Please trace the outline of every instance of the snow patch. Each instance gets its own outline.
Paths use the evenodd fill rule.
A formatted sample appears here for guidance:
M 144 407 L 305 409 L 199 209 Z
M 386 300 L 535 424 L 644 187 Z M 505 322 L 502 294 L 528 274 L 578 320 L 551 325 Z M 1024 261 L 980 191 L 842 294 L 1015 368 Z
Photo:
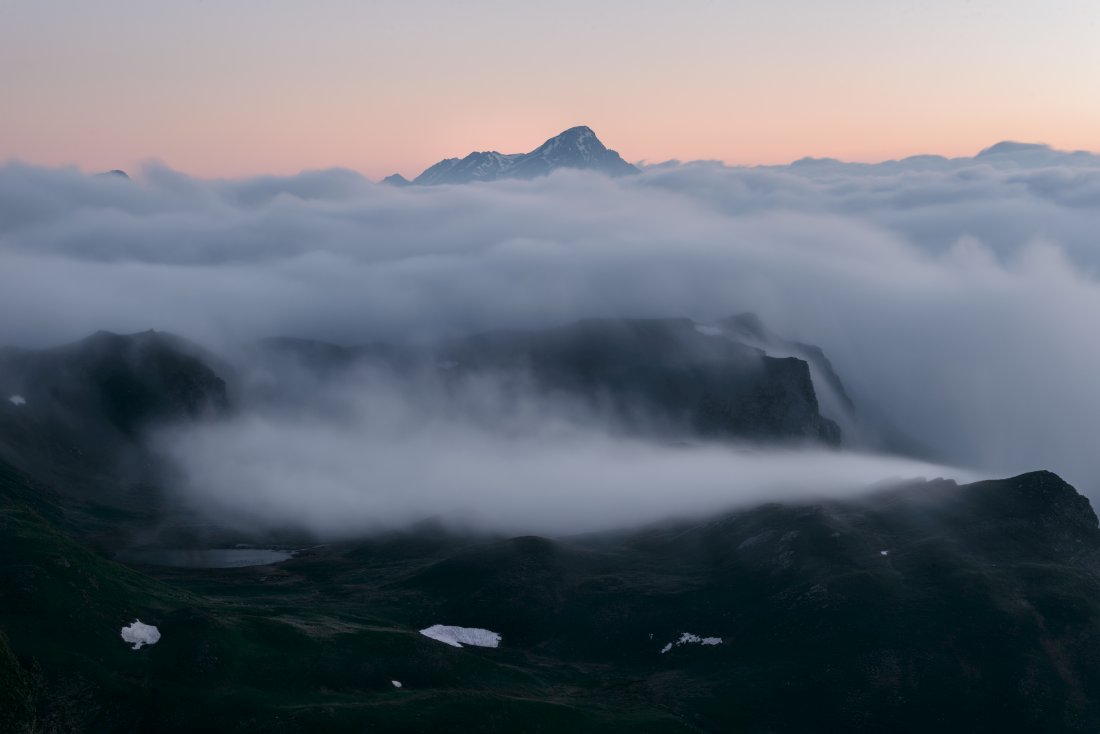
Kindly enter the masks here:
M 689 644 L 696 644 L 706 646 L 715 646 L 723 643 L 722 637 L 703 637 L 690 633 L 685 632 L 676 640 L 667 644 L 659 653 L 663 654 L 672 650 L 674 646 L 681 646 Z
M 160 638 L 160 634 L 157 626 L 147 625 L 136 619 L 132 624 L 121 629 L 121 636 L 124 641 L 132 644 L 132 649 L 137 650 L 146 644 L 151 645 L 156 644 Z
M 440 625 L 433 626 L 420 630 L 420 634 L 440 642 L 459 648 L 468 645 L 494 648 L 498 647 L 502 635 L 485 629 Z
M 721 328 L 716 326 L 695 324 L 694 327 L 698 333 L 708 336 L 722 336 L 724 332 Z
M 16 406 L 22 406 L 26 404 L 25 398 L 21 395 L 16 394 L 9 397 L 9 402 Z

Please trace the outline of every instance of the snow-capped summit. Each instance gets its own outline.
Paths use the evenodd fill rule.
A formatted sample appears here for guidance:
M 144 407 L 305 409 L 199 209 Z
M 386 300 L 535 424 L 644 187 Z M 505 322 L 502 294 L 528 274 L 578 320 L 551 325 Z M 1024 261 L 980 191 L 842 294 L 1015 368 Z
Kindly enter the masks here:
M 578 126 L 569 129 L 550 139 L 530 153 L 522 156 L 516 161 L 509 173 L 509 177 L 530 178 L 547 174 L 558 168 L 574 168 L 600 171 L 608 175 L 617 176 L 637 173 L 637 169 L 621 158 L 617 152 L 608 149 L 598 138 L 592 129 L 586 126 Z
M 569 168 L 599 171 L 611 177 L 637 173 L 638 169 L 621 158 L 617 152 L 606 148 L 590 127 L 577 125 L 548 140 L 531 152 L 522 154 L 503 154 L 496 151 L 473 152 L 463 158 L 448 158 L 430 167 L 411 182 L 420 185 L 448 184 L 516 178 L 533 178 L 548 174 L 560 168 Z

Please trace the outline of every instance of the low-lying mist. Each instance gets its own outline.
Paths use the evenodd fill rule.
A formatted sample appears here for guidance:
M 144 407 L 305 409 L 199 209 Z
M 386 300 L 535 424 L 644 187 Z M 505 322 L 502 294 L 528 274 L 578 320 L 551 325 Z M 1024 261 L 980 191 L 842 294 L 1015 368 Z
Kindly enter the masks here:
M 181 470 L 183 497 L 221 526 L 245 529 L 299 529 L 329 539 L 400 528 L 426 521 L 465 530 L 562 535 L 636 527 L 669 518 L 691 519 L 763 502 L 855 496 L 885 479 L 947 476 L 966 481 L 971 473 L 911 460 L 803 446 L 781 449 L 670 440 L 654 432 L 628 433 L 612 419 L 576 402 L 482 376 L 445 384 L 422 375 L 401 378 L 366 370 L 323 379 L 300 373 L 271 385 L 261 379 L 251 393 L 240 396 L 246 408 L 230 419 L 175 428 L 160 437 L 159 445 Z

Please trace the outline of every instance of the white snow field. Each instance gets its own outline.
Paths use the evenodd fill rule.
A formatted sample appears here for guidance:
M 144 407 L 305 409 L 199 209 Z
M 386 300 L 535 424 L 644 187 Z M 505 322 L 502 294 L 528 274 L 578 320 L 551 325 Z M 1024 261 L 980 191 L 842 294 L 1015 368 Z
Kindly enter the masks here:
M 501 635 L 491 631 L 479 628 L 469 628 L 454 626 L 435 625 L 421 630 L 419 634 L 455 647 L 462 647 L 466 645 L 494 648 L 498 647 L 501 640 Z
M 690 633 L 685 632 L 676 640 L 665 645 L 660 651 L 661 654 L 667 653 L 675 646 L 681 646 L 689 644 L 696 644 L 706 646 L 712 646 L 722 644 L 724 640 L 720 637 L 703 637 Z
M 147 625 L 136 619 L 132 624 L 121 629 L 121 636 L 124 641 L 132 644 L 132 649 L 136 650 L 140 649 L 143 645 L 149 645 L 156 644 L 160 638 L 160 634 L 158 628 L 152 625 Z

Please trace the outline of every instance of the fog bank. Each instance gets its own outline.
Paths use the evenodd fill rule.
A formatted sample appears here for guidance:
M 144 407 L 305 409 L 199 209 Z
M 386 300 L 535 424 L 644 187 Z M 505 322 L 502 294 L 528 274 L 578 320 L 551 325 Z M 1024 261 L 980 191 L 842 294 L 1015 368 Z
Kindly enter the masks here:
M 394 529 L 426 521 L 481 531 L 559 535 L 635 527 L 669 518 L 691 519 L 766 502 L 855 496 L 884 479 L 949 476 L 965 482 L 973 473 L 917 461 L 816 448 L 768 449 L 712 443 L 673 443 L 623 434 L 610 420 L 579 406 L 531 392 L 519 394 L 490 379 L 477 378 L 450 390 L 422 379 L 404 380 L 359 374 L 340 380 L 300 380 L 287 400 L 261 401 L 229 420 L 175 428 L 160 437 L 159 446 L 184 472 L 183 497 L 219 524 L 246 529 L 302 528 L 328 539 Z

